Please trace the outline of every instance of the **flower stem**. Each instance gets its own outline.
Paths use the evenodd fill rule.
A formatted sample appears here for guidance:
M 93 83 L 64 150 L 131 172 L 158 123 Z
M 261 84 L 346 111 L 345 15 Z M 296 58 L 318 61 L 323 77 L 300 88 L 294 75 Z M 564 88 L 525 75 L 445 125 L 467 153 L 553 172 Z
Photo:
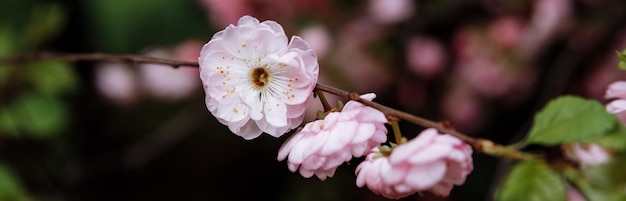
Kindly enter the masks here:
M 390 123 L 392 127 L 393 130 L 396 143 L 396 144 L 400 145 L 400 144 L 404 143 L 402 139 L 402 137 L 398 121 L 396 120 L 392 121 L 390 121 Z
M 327 100 L 325 96 L 323 91 L 319 90 L 315 89 L 317 90 L 314 90 L 317 95 L 320 99 L 320 100 L 325 112 L 329 112 L 332 109 Z

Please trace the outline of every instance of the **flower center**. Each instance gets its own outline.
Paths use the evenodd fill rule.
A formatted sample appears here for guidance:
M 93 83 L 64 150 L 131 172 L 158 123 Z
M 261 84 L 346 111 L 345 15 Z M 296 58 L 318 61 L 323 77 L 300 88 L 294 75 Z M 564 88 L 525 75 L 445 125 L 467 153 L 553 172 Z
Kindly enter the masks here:
M 268 84 L 269 80 L 269 72 L 267 72 L 265 68 L 261 67 L 258 67 L 253 70 L 251 75 L 253 83 L 259 88 L 263 88 L 264 87 Z

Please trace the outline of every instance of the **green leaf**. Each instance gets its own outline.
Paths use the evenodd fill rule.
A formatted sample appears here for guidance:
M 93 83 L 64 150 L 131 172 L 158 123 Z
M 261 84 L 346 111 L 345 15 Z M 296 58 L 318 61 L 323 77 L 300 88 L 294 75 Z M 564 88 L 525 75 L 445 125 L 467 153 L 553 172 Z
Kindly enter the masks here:
M 558 173 L 554 171 L 542 163 L 530 161 L 525 161 L 519 163 L 514 166 L 498 191 L 496 200 L 505 201 L 566 201 L 566 189 L 565 182 Z
M 41 61 L 33 62 L 29 63 L 27 75 L 29 80 L 38 91 L 48 95 L 55 95 L 63 93 L 69 91 L 73 90 L 76 85 L 76 77 L 72 69 L 67 63 L 59 61 L 48 60 L 46 61 Z
M 616 51 L 617 54 L 620 60 L 619 64 L 618 65 L 619 68 L 625 70 L 626 70 L 626 50 L 625 50 L 622 52 Z
M 0 111 L 0 134 L 5 134 L 10 137 L 16 137 L 19 133 L 17 122 L 15 121 L 10 109 L 6 108 L 5 108 L 1 110 Z M 5 136 L 0 136 L 0 137 L 4 137 Z
M 559 174 L 542 163 L 530 161 L 524 161 L 515 165 L 504 181 L 504 183 L 500 188 L 496 195 L 496 200 L 509 201 L 565 201 L 566 194 L 565 187 L 565 181 L 561 178 Z
M 28 50 L 33 48 L 39 45 L 47 40 L 53 36 L 57 34 L 64 22 L 64 16 L 62 7 L 58 5 L 54 4 L 44 4 L 33 6 L 30 11 L 29 21 L 24 28 L 20 43 L 20 47 L 24 50 Z
M 622 125 L 618 123 L 612 131 L 596 139 L 593 139 L 588 142 L 590 142 L 595 143 L 603 147 L 605 147 L 615 151 L 621 152 L 626 151 L 626 129 Z
M 573 96 L 563 96 L 553 100 L 535 116 L 534 123 L 526 140 L 525 144 L 539 144 L 548 146 L 566 143 L 585 141 L 597 138 L 611 131 L 617 123 L 614 116 L 606 112 L 604 106 L 596 101 Z
M 14 176 L 13 172 L 7 166 L 0 162 L 0 200 L 23 201 L 33 200 L 25 193 L 20 184 L 18 179 Z
M 21 96 L 13 106 L 12 111 L 13 120 L 19 125 L 19 129 L 25 134 L 38 138 L 47 138 L 52 137 L 60 133 L 61 130 L 65 125 L 67 121 L 67 113 L 65 105 L 55 97 L 51 96 L 43 96 L 38 94 L 26 93 Z

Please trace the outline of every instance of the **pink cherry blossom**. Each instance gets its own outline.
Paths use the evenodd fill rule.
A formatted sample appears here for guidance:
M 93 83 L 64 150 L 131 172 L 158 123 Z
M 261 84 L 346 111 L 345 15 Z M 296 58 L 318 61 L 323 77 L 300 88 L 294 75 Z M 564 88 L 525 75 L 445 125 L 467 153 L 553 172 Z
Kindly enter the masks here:
M 322 120 L 317 120 L 306 124 L 302 130 L 290 137 L 280 149 L 278 155 L 277 159 L 281 161 L 288 157 L 288 168 L 293 172 L 298 170 L 302 176 L 308 178 L 315 174 L 319 179 L 323 180 L 334 175 L 336 168 L 343 163 L 348 161 L 353 157 L 359 157 L 365 155 L 371 149 L 386 141 L 386 129 L 384 125 L 387 121 L 383 113 L 377 110 L 354 101 L 349 101 L 344 107 L 341 112 L 331 112 Z M 361 98 L 371 100 L 376 96 L 371 93 L 362 95 Z
M 614 82 L 608 86 L 605 96 L 605 98 L 613 98 L 626 99 L 626 81 L 618 81 Z
M 444 66 L 446 59 L 446 55 L 444 46 L 438 41 L 434 39 L 425 37 L 421 37 L 417 36 L 410 39 L 407 44 L 406 56 L 408 68 L 416 75 L 428 79 L 432 78 L 440 73 L 444 70 Z
M 95 85 L 99 92 L 109 100 L 116 104 L 123 106 L 125 105 L 129 105 L 136 102 L 139 94 L 135 76 L 128 66 L 118 63 L 100 63 L 96 69 L 95 76 Z
M 319 57 L 323 57 L 327 53 L 332 42 L 328 30 L 323 26 L 319 25 L 316 25 L 305 28 L 303 31 L 302 29 L 301 35 L 304 40 L 308 41 L 311 47 L 316 53 Z
M 368 7 L 370 16 L 377 22 L 386 24 L 395 23 L 399 22 L 408 18 L 414 13 L 414 1 L 410 0 L 369 0 Z
M 141 83 L 146 92 L 153 97 L 163 101 L 178 101 L 190 96 L 195 92 L 200 89 L 200 82 L 197 78 L 199 73 L 197 69 L 188 67 L 174 68 L 168 66 L 153 64 L 141 64 L 139 67 L 139 75 L 141 79 Z M 160 58 L 174 58 L 173 54 L 164 49 L 156 49 L 145 54 L 145 55 Z
M 392 199 L 399 199 L 421 191 L 429 191 L 433 194 L 446 197 L 450 192 L 454 185 L 460 185 L 464 183 L 467 175 L 473 170 L 472 157 L 471 158 L 472 151 L 471 147 L 455 137 L 448 135 L 442 135 L 438 134 L 437 130 L 431 128 L 424 131 L 417 137 L 409 141 L 394 148 L 388 157 L 379 152 L 379 148 L 374 148 L 363 163 L 358 166 L 356 170 L 357 178 L 357 186 L 362 187 L 367 185 L 369 189 L 376 193 Z
M 260 23 L 256 18 L 249 16 L 244 16 L 239 19 L 237 26 L 231 25 L 224 30 L 217 32 L 207 44 L 205 44 L 198 59 L 200 66 L 200 75 L 206 95 L 206 103 L 209 110 L 220 122 L 228 126 L 232 132 L 246 139 L 252 139 L 258 137 L 263 131 L 277 138 L 301 124 L 308 101 L 310 95 L 317 82 L 319 69 L 316 55 L 306 42 L 297 36 L 293 36 L 289 43 L 281 25 L 273 21 L 265 21 Z
M 626 110 L 626 81 L 616 81 L 609 85 L 607 89 L 605 94 L 605 98 L 615 98 L 617 99 L 607 103 L 606 108 L 607 112 L 615 114 L 625 126 L 626 124 Z
M 611 161 L 611 156 L 610 152 L 606 149 L 596 144 L 590 143 L 592 144 L 585 144 L 573 143 L 575 144 L 564 145 L 563 150 L 566 157 L 573 161 L 578 162 L 582 167 L 586 166 L 597 165 L 605 163 Z

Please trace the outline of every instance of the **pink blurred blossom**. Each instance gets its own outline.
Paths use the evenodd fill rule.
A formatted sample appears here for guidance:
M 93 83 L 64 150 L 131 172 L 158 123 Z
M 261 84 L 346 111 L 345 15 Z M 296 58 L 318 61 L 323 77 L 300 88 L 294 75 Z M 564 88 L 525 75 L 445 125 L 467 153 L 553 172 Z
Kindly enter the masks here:
M 311 47 L 321 59 L 328 51 L 328 49 L 332 44 L 332 40 L 327 29 L 323 26 L 319 25 L 316 25 L 305 28 L 300 34 L 303 39 L 308 42 Z
M 200 3 L 207 11 L 211 20 L 217 23 L 218 26 L 226 26 L 230 24 L 236 24 L 239 18 L 245 15 L 251 15 L 263 19 L 270 19 L 280 21 L 280 22 L 292 19 L 297 15 L 306 14 L 321 16 L 328 16 L 330 13 L 330 6 L 327 0 L 301 0 L 297 1 L 287 0 L 199 0 Z
M 519 44 L 523 36 L 524 24 L 522 20 L 517 17 L 508 17 L 500 17 L 490 24 L 488 30 L 489 38 L 492 39 L 495 44 L 498 48 L 505 49 L 509 49 L 516 48 Z
M 484 96 L 491 99 L 500 99 L 506 101 L 506 103 L 517 103 L 526 98 L 535 82 L 536 78 L 536 69 L 531 66 L 525 66 L 523 62 L 517 62 L 505 59 L 508 56 L 500 50 L 489 47 L 488 38 L 482 37 L 478 30 L 470 28 L 464 28 L 456 33 L 453 43 L 458 60 L 454 67 L 453 73 L 462 84 L 466 84 Z
M 415 1 L 411 0 L 368 0 L 368 8 L 369 14 L 375 21 L 379 23 L 388 24 L 397 23 L 407 19 L 414 14 Z
M 332 177 L 337 167 L 343 163 L 351 160 L 353 156 L 358 157 L 365 155 L 371 149 L 386 141 L 386 135 L 387 131 L 384 125 L 387 121 L 386 117 L 382 112 L 354 101 L 349 101 L 344 107 L 341 112 L 331 112 L 322 120 L 317 120 L 306 124 L 304 128 L 289 138 L 280 148 L 277 159 L 281 161 L 288 157 L 288 167 L 293 172 L 298 170 L 302 176 L 308 178 L 315 174 L 320 180 L 324 180 L 328 177 Z M 363 94 L 361 98 L 369 100 L 374 100 L 375 94 Z
M 359 18 L 350 22 L 338 31 L 339 34 L 336 47 L 330 59 L 334 61 L 342 79 L 351 85 L 349 88 L 358 91 L 365 91 L 382 92 L 387 89 L 393 79 L 391 74 L 388 70 L 389 66 L 386 66 L 372 54 L 367 51 L 368 45 L 377 40 L 381 39 L 384 35 L 384 30 L 379 26 L 373 24 L 371 20 L 364 18 Z
M 253 8 L 249 7 L 248 4 L 249 0 L 200 0 L 200 2 L 209 12 L 210 18 L 215 22 L 217 22 L 219 26 L 226 26 L 230 24 L 235 24 L 240 17 L 244 15 L 252 13 Z
M 109 100 L 118 105 L 124 106 L 132 104 L 136 102 L 139 96 L 138 89 L 135 77 L 129 66 L 118 63 L 99 63 L 96 68 L 95 73 L 95 85 L 98 91 Z
M 170 66 L 153 64 L 141 64 L 139 67 L 139 73 L 141 85 L 149 95 L 160 100 L 167 101 L 177 101 L 188 97 L 199 90 L 201 85 L 199 78 L 198 80 L 199 73 L 198 69 L 187 67 L 174 68 Z M 157 49 L 144 54 L 147 56 L 162 58 L 172 58 L 173 54 L 164 49 Z M 200 49 L 196 49 L 197 52 Z
M 563 145 L 563 150 L 566 157 L 578 163 L 583 167 L 597 165 L 609 162 L 611 159 L 611 152 L 597 144 L 589 143 L 591 144 L 585 144 L 575 143 L 573 144 Z
M 573 9 L 573 2 L 570 0 L 535 0 L 533 3 L 533 10 L 531 14 L 531 18 L 528 26 L 523 34 L 524 37 L 521 44 L 520 53 L 524 59 L 534 58 L 536 54 L 540 52 L 555 37 L 563 33 L 568 27 L 569 20 L 571 20 Z
M 488 54 L 487 46 L 481 35 L 477 29 L 470 27 L 463 27 L 455 32 L 453 37 L 452 46 L 455 54 L 459 62 L 464 62 L 473 59 L 477 57 L 483 57 Z
M 414 74 L 422 78 L 431 79 L 439 74 L 444 70 L 444 66 L 446 61 L 446 54 L 445 49 L 442 44 L 438 41 L 434 39 L 425 37 L 416 36 L 408 40 L 406 50 L 406 57 L 409 68 Z
M 626 81 L 618 81 L 611 83 L 606 91 L 605 98 L 610 99 L 615 99 L 606 105 L 607 112 L 615 114 L 622 123 L 622 124 L 626 125 Z
M 361 187 L 366 186 L 375 193 L 379 194 L 391 199 L 399 199 L 421 191 L 429 191 L 436 195 L 447 197 L 452 189 L 454 185 L 460 185 L 464 183 L 467 175 L 473 170 L 472 153 L 472 148 L 458 139 L 447 134 L 443 135 L 438 134 L 437 130 L 431 128 L 425 130 L 415 138 L 394 148 L 388 157 L 381 153 L 378 148 L 374 148 L 364 161 L 356 168 L 357 180 L 357 186 Z

